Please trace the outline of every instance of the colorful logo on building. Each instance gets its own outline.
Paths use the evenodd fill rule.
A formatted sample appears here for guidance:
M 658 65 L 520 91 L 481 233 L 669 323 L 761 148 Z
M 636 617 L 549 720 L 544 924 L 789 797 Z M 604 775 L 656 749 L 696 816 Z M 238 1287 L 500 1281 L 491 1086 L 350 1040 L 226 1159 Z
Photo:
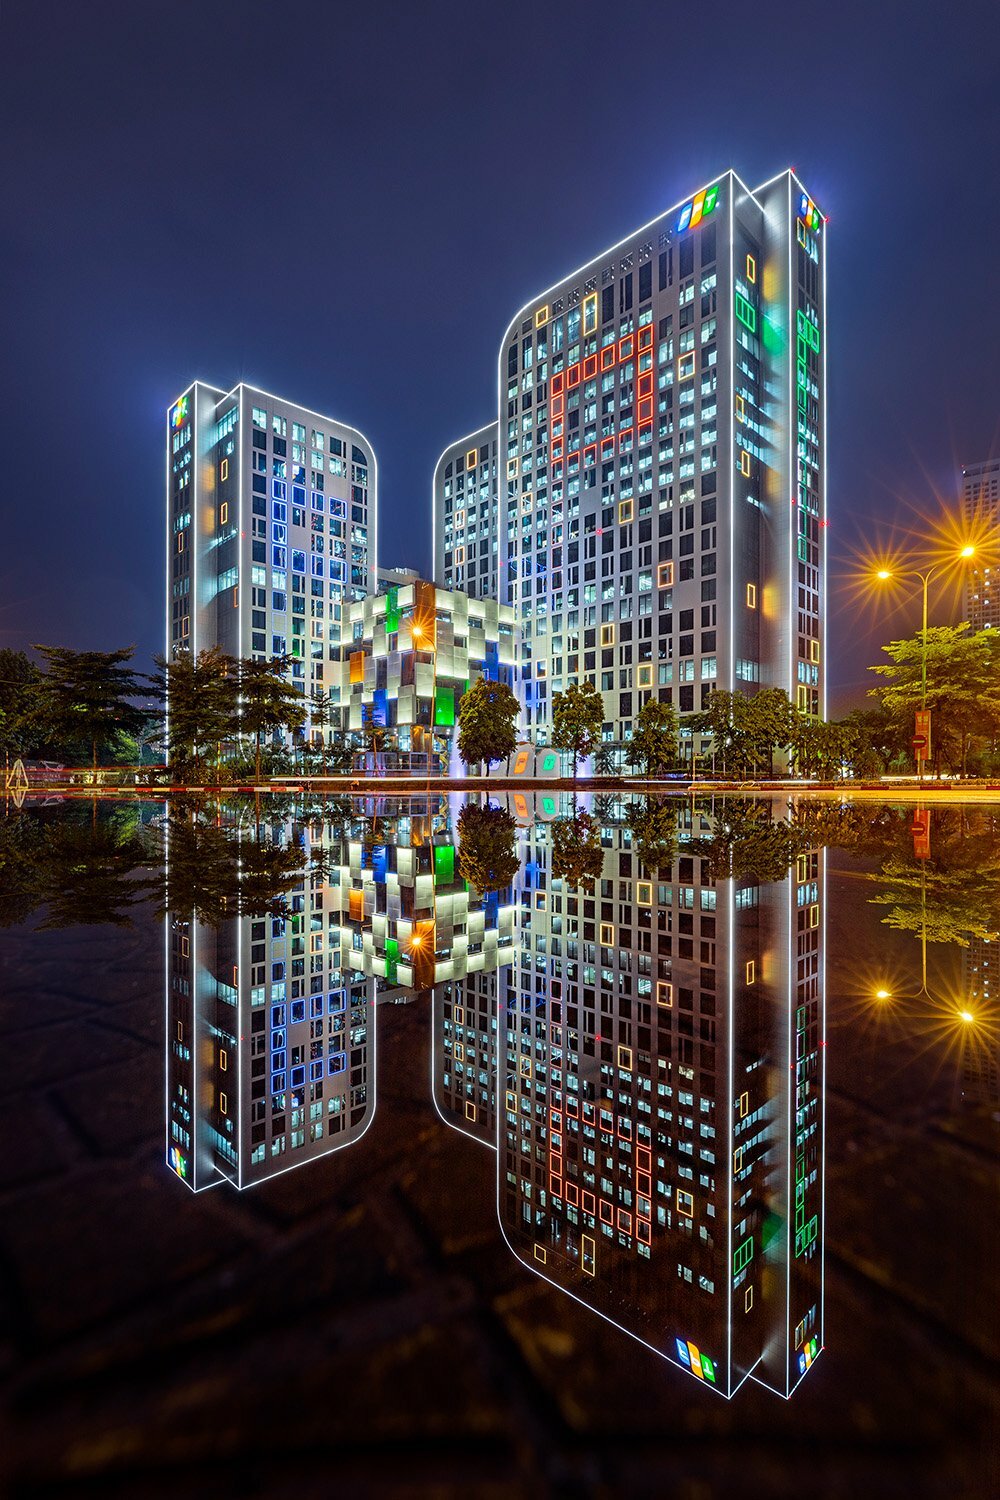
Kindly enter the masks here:
M 700 1351 L 694 1343 L 677 1338 L 675 1342 L 679 1359 L 682 1363 L 701 1379 L 705 1380 L 712 1384 L 716 1384 L 716 1375 L 713 1361 L 706 1355 Z
M 799 1353 L 798 1360 L 800 1375 L 804 1375 L 807 1370 L 815 1359 L 818 1352 L 818 1340 L 813 1336 L 804 1346 L 803 1350 Z
M 171 413 L 171 427 L 176 430 L 183 426 L 188 417 L 189 405 L 189 396 L 183 396 L 174 407 Z
M 815 232 L 819 231 L 823 221 L 822 216 L 814 203 L 806 194 L 802 193 L 799 200 L 798 215 L 802 220 L 808 230 Z
M 690 228 L 694 228 L 715 209 L 718 200 L 719 190 L 719 185 L 717 184 L 697 194 L 694 199 L 685 205 L 676 224 L 676 231 L 680 233 Z

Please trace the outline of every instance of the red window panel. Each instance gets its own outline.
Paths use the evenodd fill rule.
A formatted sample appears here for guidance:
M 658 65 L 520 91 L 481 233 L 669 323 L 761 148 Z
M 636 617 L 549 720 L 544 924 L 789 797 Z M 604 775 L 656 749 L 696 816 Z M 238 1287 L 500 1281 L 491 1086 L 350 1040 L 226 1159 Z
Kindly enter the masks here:
M 652 396 L 647 396 L 639 398 L 638 407 L 638 419 L 640 424 L 651 423 L 652 415 Z
M 563 391 L 565 377 L 564 372 L 561 371 L 552 375 L 550 389 L 553 395 L 557 394 Z
M 638 376 L 637 389 L 639 397 L 651 395 L 653 376 L 652 371 L 647 371 Z
M 596 376 L 597 370 L 597 354 L 586 357 L 583 362 L 583 375 L 584 379 L 590 379 Z
M 562 1198 L 562 1182 L 560 1178 L 550 1174 L 549 1181 L 549 1192 L 555 1197 Z
M 651 1242 L 651 1225 L 647 1222 L 640 1220 L 637 1226 L 637 1238 L 643 1243 L 649 1245 Z
M 580 383 L 581 376 L 580 365 L 578 363 L 569 367 L 567 374 L 567 388 L 572 389 Z
M 613 343 L 600 350 L 600 368 L 602 372 L 607 371 L 614 367 L 616 360 L 616 347 Z
M 646 324 L 639 328 L 637 332 L 637 348 L 641 351 L 651 350 L 653 345 L 653 328 L 652 324 Z
M 619 340 L 618 347 L 618 356 L 620 361 L 625 361 L 633 357 L 634 339 L 632 334 L 625 336 Z
M 562 395 L 553 395 L 551 403 L 551 415 L 553 419 L 560 419 L 564 413 L 564 407 L 565 397 Z

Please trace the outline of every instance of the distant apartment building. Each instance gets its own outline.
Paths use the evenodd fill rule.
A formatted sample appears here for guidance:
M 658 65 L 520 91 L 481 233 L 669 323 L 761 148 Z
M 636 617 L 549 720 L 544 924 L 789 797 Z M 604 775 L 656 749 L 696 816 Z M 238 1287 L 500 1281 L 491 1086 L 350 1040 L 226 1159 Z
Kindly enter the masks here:
M 166 654 L 215 646 L 238 657 L 289 656 L 291 678 L 307 698 L 339 681 L 343 631 L 350 606 L 375 591 L 378 469 L 371 443 L 352 426 L 241 383 L 228 392 L 196 381 L 169 407 L 167 415 L 167 501 Z
M 994 541 L 1000 533 L 1000 458 L 967 465 L 961 469 L 961 502 L 963 517 L 970 534 L 990 534 Z M 976 631 L 987 629 L 1000 629 L 1000 579 L 991 576 L 998 570 L 990 565 L 972 561 L 965 587 L 965 617 Z
M 497 425 L 494 421 L 456 441 L 443 451 L 435 467 L 432 488 L 433 546 L 433 574 L 435 582 L 448 589 L 463 589 L 472 597 L 497 597 L 497 577 L 500 528 L 497 501 Z
M 654 694 L 684 715 L 700 710 L 715 687 L 754 693 L 762 686 L 783 686 L 802 712 L 825 712 L 824 608 L 826 556 L 825 219 L 804 186 L 790 170 L 752 190 L 730 171 L 528 301 L 507 327 L 500 346 L 495 571 L 485 570 L 483 544 L 485 483 L 476 488 L 476 535 L 472 537 L 467 467 L 459 493 L 459 470 L 493 438 L 491 426 L 445 450 L 434 473 L 435 571 L 442 581 L 468 587 L 474 545 L 476 586 L 513 606 L 522 630 L 517 676 L 530 738 L 545 741 L 554 693 L 586 677 L 605 698 L 604 739 L 619 743 L 630 735 L 638 709 Z
M 461 697 L 479 676 L 509 682 L 514 666 L 514 611 L 492 598 L 472 599 L 464 592 L 437 588 L 434 584 L 420 580 L 395 586 L 352 605 L 339 678 L 344 729 L 361 733 L 368 724 L 388 731 L 387 738 L 398 751 L 446 753 L 453 737 Z

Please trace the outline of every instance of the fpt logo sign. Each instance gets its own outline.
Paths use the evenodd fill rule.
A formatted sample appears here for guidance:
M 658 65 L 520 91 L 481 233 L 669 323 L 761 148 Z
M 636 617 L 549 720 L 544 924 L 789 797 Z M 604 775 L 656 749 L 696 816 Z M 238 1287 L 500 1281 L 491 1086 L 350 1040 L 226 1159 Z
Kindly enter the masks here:
M 807 194 L 803 193 L 799 197 L 798 216 L 810 232 L 819 232 L 823 221 L 822 216 L 814 203 Z
M 189 396 L 183 396 L 176 404 L 172 410 L 170 418 L 172 429 L 176 430 L 181 428 L 188 418 L 189 406 Z
M 719 198 L 719 185 L 717 184 L 696 195 L 682 210 L 676 225 L 676 232 L 680 233 L 690 228 L 694 228 L 714 211 Z

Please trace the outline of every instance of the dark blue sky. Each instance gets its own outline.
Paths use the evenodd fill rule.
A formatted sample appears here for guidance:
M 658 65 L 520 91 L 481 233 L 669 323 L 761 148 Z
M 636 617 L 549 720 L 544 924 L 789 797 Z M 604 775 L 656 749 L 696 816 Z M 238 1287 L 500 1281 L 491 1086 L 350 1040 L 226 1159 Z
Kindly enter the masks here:
M 430 568 L 430 471 L 443 444 L 494 415 L 497 340 L 523 300 L 731 164 L 751 184 L 792 163 L 829 216 L 830 499 L 832 556 L 949 492 L 956 462 L 995 452 L 998 434 L 998 34 L 993 4 L 842 0 L 838 5 L 608 3 L 340 3 L 336 0 L 6 0 L 0 20 L 0 119 L 4 383 L 0 645 L 54 642 L 101 648 L 134 641 L 143 659 L 161 646 L 163 407 L 194 376 L 227 385 L 242 377 L 359 425 L 380 456 L 381 560 Z M 868 622 L 833 597 L 831 669 L 842 698 L 873 658 Z

